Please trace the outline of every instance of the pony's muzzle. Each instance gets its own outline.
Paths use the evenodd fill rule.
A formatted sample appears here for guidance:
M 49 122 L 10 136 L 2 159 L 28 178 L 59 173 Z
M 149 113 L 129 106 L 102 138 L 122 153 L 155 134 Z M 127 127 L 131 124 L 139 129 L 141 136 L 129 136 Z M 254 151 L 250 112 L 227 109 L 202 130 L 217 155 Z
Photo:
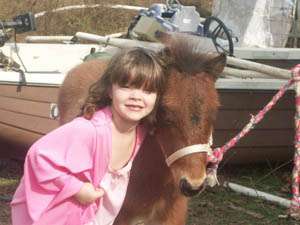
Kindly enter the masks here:
M 179 183 L 180 189 L 183 195 L 185 195 L 187 197 L 191 197 L 201 192 L 205 189 L 205 182 L 199 186 L 195 187 L 194 187 L 188 182 L 186 178 L 182 178 Z

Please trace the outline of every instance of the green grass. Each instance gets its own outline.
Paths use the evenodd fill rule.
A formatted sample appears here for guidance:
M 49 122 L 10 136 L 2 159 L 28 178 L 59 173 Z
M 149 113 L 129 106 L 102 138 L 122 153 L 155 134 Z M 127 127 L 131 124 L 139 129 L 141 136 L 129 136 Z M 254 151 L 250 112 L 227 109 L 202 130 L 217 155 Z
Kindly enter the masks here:
M 202 194 L 192 199 L 190 203 L 189 212 L 188 225 L 204 224 L 209 225 L 231 225 L 235 224 L 242 225 L 274 224 L 289 225 L 299 224 L 299 222 L 291 218 L 280 218 L 279 215 L 287 215 L 287 209 L 269 202 L 256 198 L 245 196 L 220 186 L 219 187 L 209 188 Z M 291 170 L 290 165 L 277 170 L 280 167 L 261 165 L 253 165 L 251 166 L 239 166 L 221 169 L 221 175 L 222 179 L 266 192 L 286 198 L 291 197 L 289 186 Z
M 4 196 L 10 195 L 13 193 L 16 187 L 19 182 L 20 176 L 22 172 L 22 163 L 16 162 L 16 161 L 0 159 L 0 195 L 6 195 Z

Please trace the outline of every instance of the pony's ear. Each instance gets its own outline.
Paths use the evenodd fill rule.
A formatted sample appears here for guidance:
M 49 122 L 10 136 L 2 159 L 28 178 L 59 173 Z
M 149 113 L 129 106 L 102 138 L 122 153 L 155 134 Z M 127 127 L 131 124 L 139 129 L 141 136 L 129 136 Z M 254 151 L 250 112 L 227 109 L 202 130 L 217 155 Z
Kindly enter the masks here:
M 220 54 L 214 57 L 207 61 L 205 67 L 207 72 L 215 76 L 215 81 L 218 77 L 223 71 L 226 64 L 226 55 L 223 53 Z
M 164 44 L 165 45 L 169 45 L 170 42 L 172 38 L 172 35 L 169 33 L 161 31 L 160 32 L 159 30 L 155 32 L 155 36 L 159 41 L 160 42 Z
M 172 64 L 172 58 L 173 60 L 171 51 L 170 47 L 166 47 L 168 46 L 165 47 L 158 52 L 158 54 L 163 61 L 165 66 Z
M 171 57 L 171 51 L 170 47 L 166 46 L 164 48 L 160 50 L 158 54 L 165 58 L 166 57 L 167 58 Z

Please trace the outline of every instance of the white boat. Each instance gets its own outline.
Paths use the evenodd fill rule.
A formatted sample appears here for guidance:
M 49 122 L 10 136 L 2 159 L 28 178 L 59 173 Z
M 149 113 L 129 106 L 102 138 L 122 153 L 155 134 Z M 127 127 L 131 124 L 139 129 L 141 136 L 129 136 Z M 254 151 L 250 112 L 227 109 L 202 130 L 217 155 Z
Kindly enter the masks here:
M 55 44 L 17 43 L 8 43 L 0 49 L 6 56 L 18 63 L 23 71 L 24 75 L 10 68 L 0 68 L 0 137 L 1 155 L 18 158 L 23 158 L 29 146 L 37 139 L 58 126 L 56 105 L 59 86 L 61 85 L 68 70 L 83 61 L 93 48 L 98 51 L 109 52 L 113 51 L 114 47 L 104 47 L 98 44 Z M 231 163 L 245 163 L 269 161 L 287 161 L 293 156 L 294 120 L 294 93 L 291 89 L 279 103 L 266 117 L 259 125 L 244 138 L 226 155 L 227 161 Z M 218 79 L 216 86 L 221 96 L 221 106 L 214 132 L 214 146 L 221 146 L 238 132 L 250 120 L 250 115 L 255 113 L 263 107 L 286 81 L 272 78 L 244 78 L 224 77 Z M 284 49 L 237 49 L 236 54 L 242 58 L 254 60 L 268 60 L 272 63 L 278 60 L 283 60 L 293 64 L 299 63 L 300 53 L 299 49 L 288 50 Z

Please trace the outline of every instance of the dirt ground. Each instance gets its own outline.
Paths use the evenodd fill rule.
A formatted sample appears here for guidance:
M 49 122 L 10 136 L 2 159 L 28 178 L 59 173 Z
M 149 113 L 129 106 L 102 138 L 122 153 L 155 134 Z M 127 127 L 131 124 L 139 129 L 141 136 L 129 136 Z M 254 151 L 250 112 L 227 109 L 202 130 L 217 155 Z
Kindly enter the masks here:
M 4 159 L 0 159 L 0 225 L 10 225 L 10 213 L 9 202 L 11 197 L 15 190 L 21 176 L 22 172 L 22 162 L 18 162 L 13 160 Z M 1 150 L 1 145 L 0 148 Z

